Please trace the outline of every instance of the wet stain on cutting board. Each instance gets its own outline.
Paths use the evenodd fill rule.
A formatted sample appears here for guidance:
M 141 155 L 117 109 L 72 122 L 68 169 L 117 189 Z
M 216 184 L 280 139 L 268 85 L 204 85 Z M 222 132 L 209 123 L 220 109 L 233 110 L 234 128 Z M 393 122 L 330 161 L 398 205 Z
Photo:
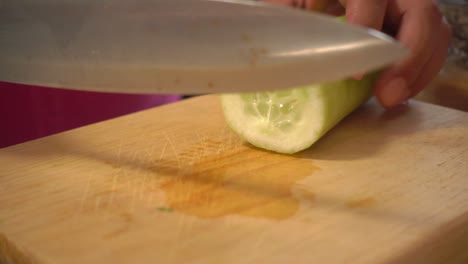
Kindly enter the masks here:
M 166 160 L 163 164 L 150 168 L 160 174 L 166 174 L 160 185 L 165 194 L 167 206 L 174 211 L 202 218 L 217 218 L 230 215 L 237 215 L 278 220 L 286 219 L 293 216 L 299 208 L 300 202 L 293 194 L 293 187 L 296 182 L 310 175 L 318 169 L 309 160 L 305 160 L 295 156 L 283 155 L 262 151 L 244 144 L 240 141 L 228 143 L 206 140 L 189 148 L 174 159 Z

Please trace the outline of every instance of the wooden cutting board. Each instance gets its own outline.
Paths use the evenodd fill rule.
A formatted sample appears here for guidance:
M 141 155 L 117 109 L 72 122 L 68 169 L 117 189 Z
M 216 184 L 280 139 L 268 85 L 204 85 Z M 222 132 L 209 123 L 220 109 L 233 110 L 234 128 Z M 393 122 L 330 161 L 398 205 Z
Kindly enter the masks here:
M 204 96 L 122 117 L 20 145 L 0 150 L 0 262 L 11 263 L 107 263 L 201 263 L 205 264 L 234 263 L 357 263 L 361 264 L 424 263 L 468 263 L 468 113 L 414 101 L 394 111 L 385 112 L 374 102 L 370 102 L 347 118 L 310 149 L 293 156 L 275 154 L 255 149 L 244 143 L 227 128 L 221 113 L 218 96 Z

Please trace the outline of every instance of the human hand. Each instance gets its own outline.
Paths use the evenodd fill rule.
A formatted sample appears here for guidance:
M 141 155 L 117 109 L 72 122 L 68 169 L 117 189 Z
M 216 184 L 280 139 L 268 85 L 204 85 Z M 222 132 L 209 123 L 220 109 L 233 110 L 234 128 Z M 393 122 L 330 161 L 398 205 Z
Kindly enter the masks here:
M 416 95 L 428 85 L 438 73 L 444 64 L 451 38 L 450 28 L 433 0 L 321 0 L 263 0 L 266 2 L 297 7 L 311 10 L 322 11 L 336 15 L 346 14 L 346 18 L 349 23 L 357 24 L 378 30 L 384 30 L 394 35 L 399 42 L 409 49 L 410 53 L 408 57 L 396 64 L 391 66 L 385 70 L 377 81 L 373 91 L 383 107 L 390 108 L 402 103 Z

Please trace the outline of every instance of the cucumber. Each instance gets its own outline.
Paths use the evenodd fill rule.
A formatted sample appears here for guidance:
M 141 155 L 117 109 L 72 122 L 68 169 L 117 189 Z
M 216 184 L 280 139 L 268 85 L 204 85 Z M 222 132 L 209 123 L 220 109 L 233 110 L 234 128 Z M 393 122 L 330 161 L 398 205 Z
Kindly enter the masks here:
M 345 117 L 370 98 L 373 85 L 378 74 L 367 74 L 362 80 L 349 79 L 318 84 L 286 90 L 271 92 L 234 94 L 225 94 L 221 95 L 223 113 L 227 123 L 232 130 L 249 143 L 257 147 L 275 152 L 286 154 L 292 154 L 308 148 L 317 141 Z
M 275 152 L 286 154 L 291 154 L 301 151 L 310 147 L 344 118 L 371 97 L 373 85 L 379 73 L 372 73 L 367 75 L 361 80 L 349 79 L 294 88 L 286 90 L 271 92 L 233 94 L 225 94 L 221 95 L 223 114 L 228 125 L 235 133 L 254 146 Z M 340 21 L 345 21 L 345 16 L 337 17 Z

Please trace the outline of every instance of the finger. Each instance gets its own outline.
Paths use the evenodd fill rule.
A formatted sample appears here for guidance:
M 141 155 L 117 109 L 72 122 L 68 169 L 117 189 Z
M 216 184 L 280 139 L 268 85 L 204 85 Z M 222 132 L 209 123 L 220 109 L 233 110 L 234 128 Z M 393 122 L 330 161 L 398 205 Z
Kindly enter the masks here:
M 386 12 L 388 1 L 386 0 L 340 0 L 341 4 L 346 7 L 346 20 L 350 23 L 355 24 L 374 29 L 379 30 L 382 28 Z M 358 73 L 353 76 L 353 79 L 360 80 L 364 77 L 364 73 Z
M 434 41 L 441 36 L 434 35 L 432 31 L 440 25 L 442 16 L 433 9 L 432 6 L 425 5 L 421 7 L 409 6 L 407 10 L 399 10 L 404 14 L 401 18 L 400 22 L 401 26 L 397 36 L 400 42 L 409 49 L 410 55 L 401 62 L 391 67 L 383 73 L 377 82 L 375 89 L 376 94 L 383 106 L 388 107 L 394 106 L 409 98 L 412 93 L 410 89 L 413 83 L 419 75 L 423 67 L 430 59 L 435 47 Z M 397 16 L 401 14 L 390 14 L 390 16 Z M 418 1 L 418 3 L 423 3 L 423 1 Z M 388 10 L 393 10 L 390 6 Z
M 337 0 L 262 0 L 265 2 L 286 6 L 288 6 L 300 8 L 310 10 L 322 11 L 323 10 Z
M 342 0 L 341 3 L 346 6 L 346 18 L 348 22 L 366 27 L 375 29 L 379 30 L 382 28 L 386 12 L 388 1 L 386 0 Z
M 439 31 L 435 35 L 439 36 L 436 41 L 436 45 L 431 57 L 422 69 L 421 73 L 414 83 L 412 84 L 411 89 L 412 91 L 411 96 L 415 96 L 425 88 L 433 79 L 438 73 L 442 67 L 446 59 L 447 54 L 450 43 L 451 36 L 451 32 L 450 28 L 445 21 L 440 25 Z
M 434 49 L 435 43 L 441 37 L 434 33 L 434 30 L 437 30 L 442 22 L 442 15 L 434 5 L 423 5 L 419 7 L 415 6 L 408 10 L 403 10 L 404 15 L 401 19 L 401 26 L 396 38 L 405 46 L 410 50 L 410 56 L 405 59 L 394 67 L 389 73 L 402 75 L 407 81 L 410 84 L 417 78 L 422 68 L 430 58 Z M 421 3 L 424 1 L 418 1 Z
M 265 2 L 278 5 L 289 6 L 293 6 L 295 1 L 293 0 L 263 0 L 261 1 Z
M 345 14 L 345 8 L 338 2 L 337 2 L 334 1 L 329 4 L 323 9 L 323 12 L 334 16 L 341 16 Z

